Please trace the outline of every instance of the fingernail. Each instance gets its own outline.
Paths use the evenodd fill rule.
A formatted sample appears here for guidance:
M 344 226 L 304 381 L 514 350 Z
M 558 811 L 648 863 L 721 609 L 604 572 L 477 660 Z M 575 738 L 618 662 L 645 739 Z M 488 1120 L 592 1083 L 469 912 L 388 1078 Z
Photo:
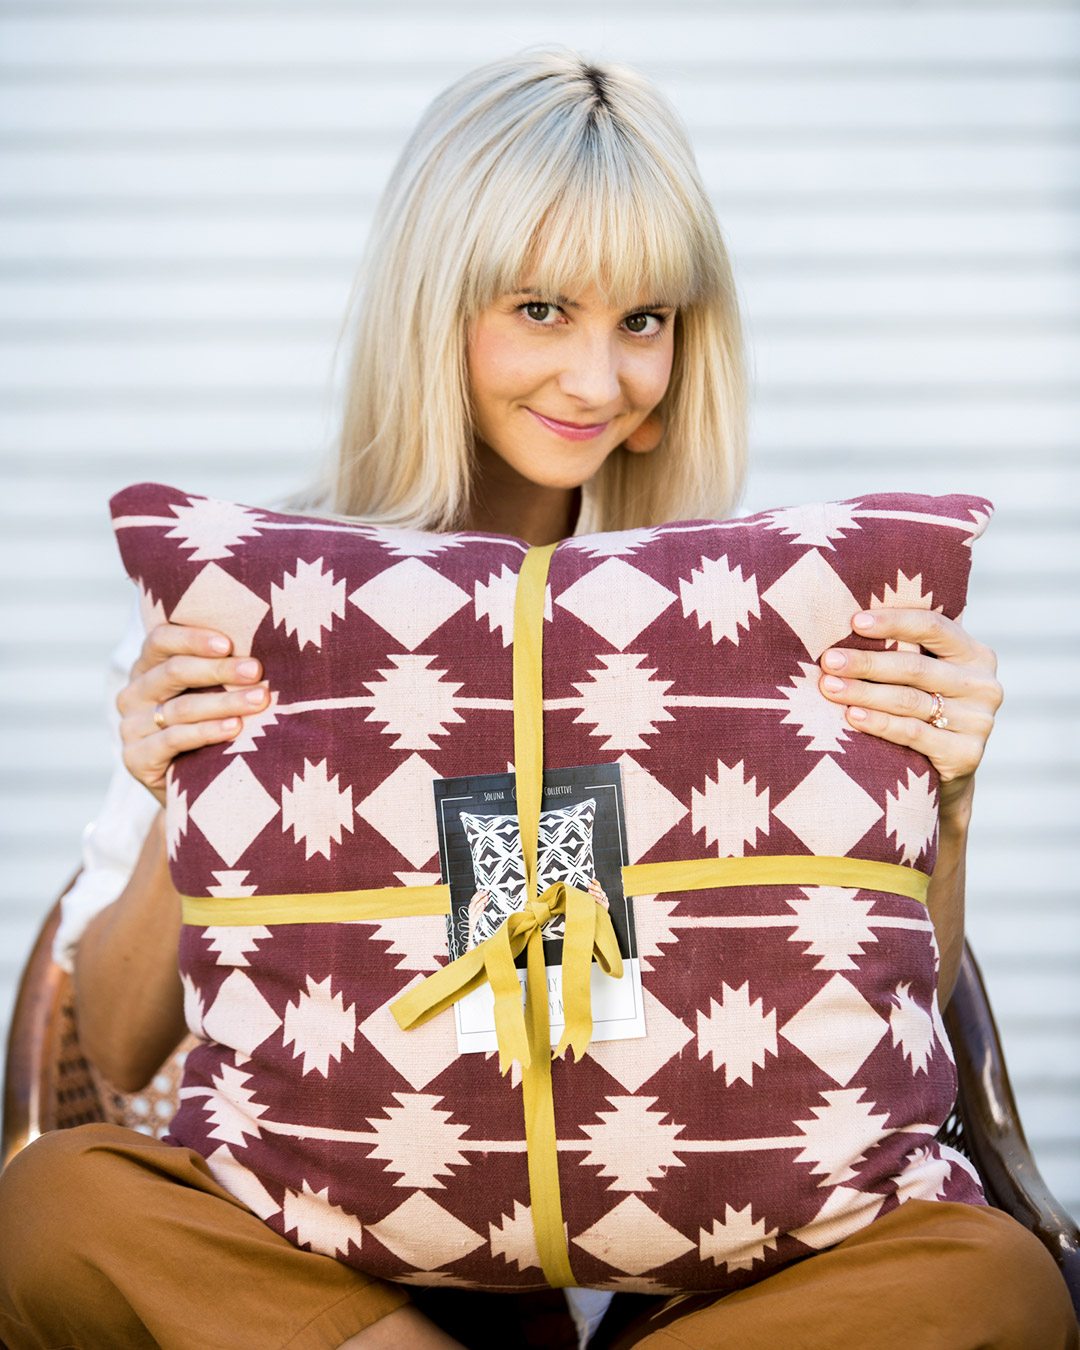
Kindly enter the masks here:
M 846 659 L 842 652 L 833 650 L 826 653 L 823 658 L 823 663 L 826 668 L 836 670 L 842 669 L 846 663 Z
M 224 732 L 232 732 L 238 729 L 240 725 L 240 719 L 236 718 L 227 718 L 222 721 L 221 725 Z
M 826 676 L 823 680 L 823 686 L 831 692 L 839 692 L 843 690 L 844 686 L 844 681 L 833 676 Z
M 848 713 L 851 719 L 857 722 L 863 722 L 867 720 L 868 714 L 865 709 L 857 707 L 852 707 L 848 709 Z
M 259 674 L 259 665 L 257 661 L 253 660 L 245 660 L 238 663 L 236 670 L 237 675 L 242 678 L 256 678 Z
M 209 646 L 212 651 L 218 654 L 227 654 L 230 649 L 230 644 L 225 637 L 217 636 L 210 639 Z
M 868 629 L 874 626 L 875 618 L 871 612 L 860 612 L 854 616 L 853 622 L 854 626 L 861 629 Z
M 249 690 L 245 694 L 245 699 L 248 704 L 255 705 L 261 705 L 265 699 L 266 691 L 261 687 Z

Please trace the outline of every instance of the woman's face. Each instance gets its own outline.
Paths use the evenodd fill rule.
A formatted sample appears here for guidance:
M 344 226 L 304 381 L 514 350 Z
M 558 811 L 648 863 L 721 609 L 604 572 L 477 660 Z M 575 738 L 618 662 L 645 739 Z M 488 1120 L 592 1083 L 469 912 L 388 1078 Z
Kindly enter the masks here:
M 537 487 L 569 489 L 579 487 L 595 474 L 609 454 L 637 428 L 660 401 L 668 386 L 673 362 L 675 310 L 658 296 L 642 295 L 631 309 L 612 309 L 593 287 L 572 296 L 548 296 L 530 288 L 527 281 L 520 290 L 503 295 L 479 313 L 469 330 L 468 371 L 476 437 L 512 469 Z

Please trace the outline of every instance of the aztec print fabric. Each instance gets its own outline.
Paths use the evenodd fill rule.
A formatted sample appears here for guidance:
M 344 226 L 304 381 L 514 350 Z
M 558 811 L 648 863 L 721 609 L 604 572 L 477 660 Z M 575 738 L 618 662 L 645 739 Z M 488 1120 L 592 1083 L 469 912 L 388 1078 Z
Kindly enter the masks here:
M 736 1288 L 840 1239 L 910 1198 L 982 1201 L 970 1165 L 934 1138 L 954 1099 L 955 1075 L 935 996 L 936 946 L 925 906 L 903 895 L 841 886 L 784 884 L 640 895 L 633 900 L 648 1034 L 640 1040 L 591 1043 L 583 1059 L 552 1063 L 559 1178 L 572 1271 L 579 1285 L 648 1292 Z M 563 541 L 550 562 L 543 659 L 545 765 L 621 764 L 631 864 L 732 856 L 835 855 L 933 870 L 938 784 L 922 756 L 853 731 L 817 690 L 817 659 L 828 645 L 871 646 L 849 628 L 858 608 L 910 604 L 960 615 L 973 545 L 991 511 L 979 498 L 881 495 L 721 522 L 689 522 Z M 512 655 L 515 585 L 527 545 L 507 536 L 399 531 L 262 511 L 141 484 L 113 498 L 114 522 L 126 568 L 139 585 L 147 618 L 216 626 L 262 660 L 272 697 L 234 741 L 178 758 L 170 778 L 166 829 L 173 877 L 181 893 L 241 906 L 268 897 L 438 883 L 432 779 L 506 771 L 514 758 Z M 185 925 L 180 946 L 188 1023 L 203 1043 L 189 1054 L 172 1139 L 203 1154 L 218 1179 L 280 1234 L 390 1280 L 499 1290 L 543 1285 L 532 1222 L 519 1074 L 500 1076 L 497 1054 L 458 1054 L 451 1011 L 405 1033 L 389 1005 L 448 960 L 444 916 L 357 921 Z
M 473 931 L 472 946 L 491 936 L 508 915 L 524 906 L 526 888 L 525 867 L 517 815 L 477 815 L 463 811 L 461 817 L 469 842 L 476 887 L 487 891 L 490 899 Z M 571 807 L 542 811 L 539 818 L 537 871 L 540 890 L 560 880 L 587 891 L 594 875 L 592 841 L 595 801 L 590 799 Z M 547 925 L 544 931 L 546 941 L 563 937 L 564 919 L 560 916 Z

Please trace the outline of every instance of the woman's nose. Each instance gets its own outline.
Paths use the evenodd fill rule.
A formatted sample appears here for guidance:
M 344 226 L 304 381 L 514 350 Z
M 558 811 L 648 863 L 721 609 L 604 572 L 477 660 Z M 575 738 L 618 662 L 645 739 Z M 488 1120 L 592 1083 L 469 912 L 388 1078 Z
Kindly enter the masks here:
M 583 335 L 582 340 L 569 345 L 559 380 L 560 389 L 564 394 L 585 406 L 599 409 L 611 404 L 619 398 L 621 389 L 618 352 L 614 350 L 608 334 L 593 336 Z

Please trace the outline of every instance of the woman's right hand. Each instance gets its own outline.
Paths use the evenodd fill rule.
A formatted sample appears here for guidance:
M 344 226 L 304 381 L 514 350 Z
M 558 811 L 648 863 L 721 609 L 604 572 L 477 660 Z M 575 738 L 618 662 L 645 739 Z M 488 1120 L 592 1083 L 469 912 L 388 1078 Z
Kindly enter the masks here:
M 263 672 L 257 659 L 232 657 L 230 638 L 213 630 L 163 623 L 148 633 L 127 684 L 117 697 L 124 765 L 164 805 L 167 769 L 178 754 L 207 745 L 231 740 L 239 733 L 244 715 L 259 712 L 267 705 L 268 688 L 259 682 Z M 243 686 L 237 689 L 208 690 L 217 685 Z

